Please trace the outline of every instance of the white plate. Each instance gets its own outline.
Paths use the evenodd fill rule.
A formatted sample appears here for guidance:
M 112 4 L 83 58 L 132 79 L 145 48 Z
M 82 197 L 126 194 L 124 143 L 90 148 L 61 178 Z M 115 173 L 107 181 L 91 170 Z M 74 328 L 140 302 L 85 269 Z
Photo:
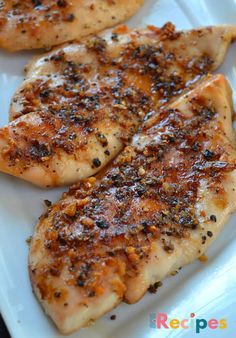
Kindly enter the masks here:
M 224 229 L 220 236 L 208 251 L 209 262 L 204 265 L 197 261 L 182 270 L 177 276 L 165 279 L 163 286 L 156 295 L 147 294 L 138 304 L 132 305 L 121 304 L 118 308 L 97 321 L 95 325 L 71 336 L 75 338 L 118 338 L 125 337 L 134 338 L 173 337 L 195 337 L 195 328 L 184 329 L 164 329 L 158 330 L 149 327 L 149 314 L 158 312 L 167 313 L 169 317 L 181 319 L 188 318 L 193 311 L 198 318 L 212 319 L 226 318 L 228 326 L 226 330 L 203 329 L 200 337 L 235 337 L 236 322 L 235 318 L 236 308 L 236 215 L 234 215 Z M 34 226 L 43 210 L 43 200 L 47 199 L 55 201 L 64 189 L 56 189 L 52 191 L 44 191 L 40 189 L 6 175 L 0 173 L 0 309 L 7 324 L 13 338 L 56 338 L 61 337 L 50 321 L 46 317 L 32 294 L 27 271 L 27 261 L 28 247 L 25 241 L 32 234 Z M 146 0 L 145 7 L 129 22 L 133 26 L 139 26 L 147 24 L 153 24 L 159 26 L 168 21 L 174 22 L 179 29 L 202 25 L 222 23 L 236 23 L 236 0 Z M 22 73 L 23 66 L 31 57 L 31 53 L 9 54 L 0 51 L 0 94 L 1 110 L 0 121 L 1 125 L 7 122 L 9 101 L 12 94 L 23 78 Z M 236 44 L 230 50 L 220 71 L 227 75 L 236 94 Z M 113 321 L 109 320 L 112 313 L 117 315 L 117 319 Z

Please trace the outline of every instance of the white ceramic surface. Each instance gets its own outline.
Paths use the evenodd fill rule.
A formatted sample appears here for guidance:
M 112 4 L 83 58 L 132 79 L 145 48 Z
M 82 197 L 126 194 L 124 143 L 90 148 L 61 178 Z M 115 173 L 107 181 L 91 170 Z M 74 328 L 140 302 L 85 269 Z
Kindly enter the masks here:
M 166 312 L 170 317 L 179 319 L 188 318 L 193 311 L 200 318 L 215 319 L 226 318 L 228 326 L 226 330 L 217 330 L 204 329 L 198 336 L 205 337 L 225 337 L 230 338 L 235 336 L 236 324 L 236 215 L 234 215 L 212 247 L 208 252 L 209 262 L 205 265 L 197 261 L 182 270 L 177 276 L 166 279 L 156 295 L 147 294 L 138 304 L 132 305 L 121 304 L 118 308 L 106 315 L 93 326 L 71 336 L 71 338 L 123 338 L 186 337 L 191 338 L 196 336 L 195 329 L 166 329 L 158 330 L 149 327 L 149 313 Z M 43 199 L 55 201 L 64 189 L 57 189 L 50 191 L 44 191 L 19 180 L 0 173 L 0 308 L 13 338 L 57 338 L 61 337 L 42 311 L 36 300 L 32 294 L 27 271 L 27 259 L 28 247 L 25 241 L 31 234 L 39 216 L 43 210 Z M 142 26 L 146 24 L 153 24 L 159 26 L 168 21 L 174 22 L 178 28 L 188 28 L 201 25 L 223 23 L 236 23 L 236 0 L 146 0 L 145 7 L 129 22 L 133 26 Z M 32 54 L 28 53 L 8 54 L 0 51 L 0 100 L 1 104 L 0 125 L 7 122 L 8 107 L 10 98 L 16 88 L 23 79 L 22 70 Z M 236 43 L 231 48 L 220 71 L 227 75 L 236 94 Z M 116 314 L 117 318 L 114 322 L 109 319 L 112 314 Z

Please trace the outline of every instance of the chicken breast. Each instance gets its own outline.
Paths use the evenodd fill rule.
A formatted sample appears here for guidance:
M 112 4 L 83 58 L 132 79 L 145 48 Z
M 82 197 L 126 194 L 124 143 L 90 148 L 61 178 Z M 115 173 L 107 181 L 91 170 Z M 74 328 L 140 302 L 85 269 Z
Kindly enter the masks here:
M 30 0 L 6 0 L 1 2 L 0 7 L 0 47 L 4 48 L 10 51 L 17 51 L 27 49 L 46 48 L 76 39 L 80 39 L 85 36 L 96 33 L 106 28 L 113 26 L 118 23 L 127 19 L 135 13 L 142 5 L 145 0 L 131 0 L 127 1 L 121 0 Z
M 126 147 L 116 160 L 97 180 L 93 177 L 80 182 L 63 195 L 60 201 L 49 208 L 41 218 L 36 228 L 31 244 L 29 259 L 29 270 L 33 288 L 46 313 L 50 316 L 61 332 L 67 334 L 87 325 L 114 307 L 123 299 L 129 303 L 134 303 L 142 297 L 150 285 L 158 281 L 202 255 L 219 233 L 229 216 L 236 209 L 236 156 L 235 139 L 232 127 L 232 108 L 231 89 L 223 75 L 208 77 L 199 85 L 150 119 L 134 137 L 131 145 Z
M 179 95 L 201 77 L 219 66 L 223 59 L 228 46 L 236 35 L 236 28 L 229 26 L 210 27 L 184 32 L 176 32 L 173 25 L 169 23 L 160 29 L 152 27 L 140 30 L 129 31 L 127 27 L 121 27 L 98 37 L 93 37 L 80 44 L 76 43 L 59 48 L 37 59 L 28 67 L 27 78 L 13 98 L 11 108 L 11 123 L 0 130 L 0 170 L 19 177 L 41 186 L 53 186 L 73 183 L 95 174 L 120 152 L 125 144 L 129 143 L 131 138 L 144 118 L 150 118 L 152 112 L 169 102 L 174 97 Z
M 197 80 L 203 75 L 218 68 L 223 61 L 230 43 L 236 39 L 236 26 L 225 25 L 182 31 L 177 31 L 172 23 L 167 23 L 161 29 L 150 25 L 144 29 L 131 30 L 126 26 L 119 26 L 112 30 L 106 31 L 97 36 L 88 38 L 79 43 L 73 43 L 58 47 L 50 52 L 34 58 L 25 68 L 26 76 L 25 80 L 15 93 L 11 101 L 10 114 L 11 121 L 25 114 L 41 110 L 54 113 L 64 108 L 70 115 L 72 110 L 78 114 L 83 110 L 92 111 L 98 115 L 100 109 L 119 109 L 120 114 L 127 109 L 132 110 L 127 104 L 140 97 L 142 98 L 141 106 L 137 109 L 141 111 L 146 108 L 145 114 L 153 108 L 158 108 L 173 97 L 181 93 L 184 88 Z M 146 107 L 147 100 L 151 106 Z

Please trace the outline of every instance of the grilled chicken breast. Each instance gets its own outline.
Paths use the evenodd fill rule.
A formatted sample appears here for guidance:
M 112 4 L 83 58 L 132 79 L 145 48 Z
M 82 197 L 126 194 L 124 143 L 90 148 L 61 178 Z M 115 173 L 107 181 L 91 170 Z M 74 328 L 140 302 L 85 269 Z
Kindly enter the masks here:
M 201 77 L 219 66 L 223 59 L 229 44 L 236 36 L 236 28 L 231 26 L 210 27 L 183 32 L 176 32 L 173 25 L 169 23 L 162 28 L 149 27 L 145 29 L 130 31 L 124 26 L 98 37 L 93 37 L 80 44 L 76 43 L 61 47 L 34 60 L 28 68 L 26 81 L 21 86 L 12 100 L 11 111 L 11 123 L 0 130 L 0 170 L 19 177 L 41 186 L 53 186 L 72 183 L 96 173 L 121 151 L 124 145 L 128 143 L 143 119 L 151 116 L 153 111 L 168 103 L 172 98 L 179 95 Z
M 80 39 L 85 36 L 96 33 L 106 28 L 113 26 L 118 23 L 127 19 L 135 13 L 143 4 L 144 0 L 131 0 L 127 1 L 121 0 L 26 0 L 6 0 L 1 2 L 0 7 L 0 47 L 4 48 L 10 51 L 17 51 L 25 49 L 46 48 L 76 39 Z
M 231 89 L 223 75 L 209 76 L 196 87 L 147 121 L 133 139 L 132 144 L 125 149 L 99 179 L 91 178 L 81 181 L 64 194 L 59 202 L 49 208 L 39 221 L 32 240 L 29 258 L 29 268 L 33 289 L 46 312 L 53 320 L 61 332 L 68 333 L 87 325 L 114 307 L 123 299 L 129 303 L 134 303 L 142 297 L 150 285 L 156 282 L 202 255 L 219 233 L 229 216 L 236 208 L 236 159 L 235 136 L 232 129 L 232 110 Z

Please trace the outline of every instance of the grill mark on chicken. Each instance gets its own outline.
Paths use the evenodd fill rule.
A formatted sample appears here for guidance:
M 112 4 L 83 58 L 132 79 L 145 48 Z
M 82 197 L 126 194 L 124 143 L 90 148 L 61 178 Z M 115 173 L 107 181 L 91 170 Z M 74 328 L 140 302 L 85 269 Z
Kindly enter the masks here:
M 131 0 L 128 3 L 122 0 L 104 0 L 68 0 L 61 0 L 57 1 L 47 0 L 6 0 L 0 2 L 0 46 L 11 51 L 17 51 L 25 49 L 42 48 L 46 48 L 76 39 L 80 39 L 85 36 L 96 33 L 104 29 L 115 25 L 133 15 L 143 4 L 143 0 Z
M 152 26 L 145 29 L 129 31 L 127 27 L 123 26 L 97 37 L 92 37 L 80 44 L 76 43 L 59 48 L 37 59 L 28 67 L 27 78 L 14 96 L 10 111 L 12 121 L 9 126 L 0 129 L 1 170 L 43 186 L 51 186 L 72 183 L 96 173 L 121 151 L 122 147 L 129 142 L 143 120 L 150 118 L 154 111 L 168 103 L 211 70 L 217 68 L 222 61 L 228 45 L 234 38 L 235 28 L 230 26 L 211 27 L 178 33 L 170 22 L 159 29 Z
M 99 317 L 103 312 L 88 313 L 85 320 L 79 314 L 79 308 L 68 300 L 71 292 L 91 309 L 93 302 L 101 305 L 106 303 L 107 292 L 110 296 L 116 289 L 117 297 L 113 307 L 124 297 L 127 302 L 132 303 L 138 300 L 148 287 L 202 254 L 222 227 L 229 213 L 235 209 L 236 164 L 235 142 L 232 129 L 230 91 L 227 83 L 222 75 L 209 77 L 192 91 L 155 115 L 141 127 L 139 132 L 132 141 L 98 180 L 92 177 L 73 186 L 68 193 L 64 193 L 61 200 L 53 206 L 42 216 L 35 233 L 31 248 L 30 259 L 30 269 L 33 286 L 39 298 L 60 329 L 65 332 L 73 330 L 72 326 L 68 327 L 67 320 L 72 312 L 79 322 L 73 323 L 74 329 L 86 324 L 86 320 Z M 55 300 L 55 289 L 64 295 L 63 302 L 67 303 L 70 309 L 63 317 L 64 322 L 59 322 L 58 317 L 61 313 L 60 301 Z M 215 213 L 223 216 L 209 215 L 210 208 L 215 209 Z M 148 266 L 153 259 L 153 264 L 147 277 Z M 207 193 L 209 206 L 203 201 Z M 39 251 L 42 251 L 43 259 L 38 258 Z M 107 310 L 113 308 L 109 303 Z

